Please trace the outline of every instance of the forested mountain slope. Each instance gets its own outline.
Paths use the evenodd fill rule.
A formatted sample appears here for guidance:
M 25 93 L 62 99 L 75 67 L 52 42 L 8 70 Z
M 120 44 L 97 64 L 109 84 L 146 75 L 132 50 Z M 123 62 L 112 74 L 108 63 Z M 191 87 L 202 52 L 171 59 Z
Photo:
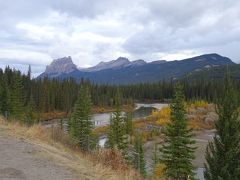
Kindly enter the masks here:
M 222 80 L 224 77 L 224 73 L 228 67 L 230 74 L 231 78 L 235 79 L 236 80 L 240 80 L 240 64 L 236 64 L 232 65 L 215 67 L 208 69 L 204 69 L 200 71 L 190 73 L 183 77 L 188 80 L 196 80 L 200 79 L 209 80 Z

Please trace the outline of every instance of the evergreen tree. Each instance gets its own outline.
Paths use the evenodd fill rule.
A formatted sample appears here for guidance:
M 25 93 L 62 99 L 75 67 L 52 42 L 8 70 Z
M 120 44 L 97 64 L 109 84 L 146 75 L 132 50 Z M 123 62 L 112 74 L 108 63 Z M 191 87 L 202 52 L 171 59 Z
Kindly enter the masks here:
M 11 114 L 10 114 L 14 119 L 23 120 L 24 114 L 24 106 L 23 83 L 20 75 L 18 74 L 17 74 L 14 80 L 13 89 L 11 95 L 11 99 L 10 103 L 11 109 Z
M 146 170 L 145 166 L 144 151 L 143 147 L 142 136 L 139 134 L 135 136 L 134 149 L 134 160 L 133 164 L 135 168 L 135 169 L 139 170 L 140 174 L 144 177 L 146 176 Z
M 158 144 L 156 143 L 154 143 L 153 152 L 152 158 L 153 162 L 153 167 L 154 167 L 158 164 L 159 160 L 158 153 Z
M 5 88 L 3 84 L 3 78 L 0 77 L 0 113 L 3 114 L 4 114 L 5 110 L 4 103 L 4 93 L 5 95 L 4 90 Z
M 240 123 L 239 114 L 240 116 L 237 94 L 230 79 L 229 73 L 227 71 L 225 78 L 224 91 L 220 100 L 217 105 L 217 113 L 219 117 L 218 121 L 215 122 L 216 133 L 212 143 L 211 141 L 207 147 L 206 156 L 205 154 L 206 159 L 205 170 L 206 168 L 205 175 L 206 180 L 240 180 Z
M 25 99 L 26 97 L 25 102 L 26 103 L 24 104 L 29 105 L 29 102 L 33 100 L 31 100 L 31 94 L 32 96 L 31 91 L 31 76 L 32 72 L 31 70 L 31 66 L 29 65 L 26 79 L 25 80 L 25 85 L 24 83 L 25 87 L 24 89 L 25 93 Z
M 108 139 L 107 146 L 111 148 L 113 148 L 115 147 L 122 151 L 123 154 L 126 159 L 127 159 L 127 153 L 128 143 L 127 141 L 128 137 L 126 133 L 126 118 L 122 116 L 121 108 L 120 107 L 121 102 L 120 93 L 118 89 L 115 99 L 116 110 L 112 115 L 110 119 L 110 124 L 108 134 Z
M 86 84 L 82 84 L 80 88 L 78 98 L 75 104 L 73 112 L 71 116 L 70 125 L 70 136 L 74 142 L 74 143 L 78 144 L 81 149 L 85 151 L 89 151 L 91 147 L 93 139 L 92 138 L 92 130 L 93 126 L 90 117 L 92 103 L 91 102 L 91 97 L 89 91 L 89 90 Z
M 30 101 L 27 106 L 26 109 L 26 113 L 25 122 L 28 126 L 29 124 L 29 126 L 34 124 L 34 113 L 36 113 L 36 109 L 34 101 L 32 96 L 30 96 Z
M 194 149 L 196 149 L 191 146 L 195 143 L 192 139 L 192 131 L 187 128 L 186 111 L 185 109 L 184 98 L 182 87 L 180 84 L 176 84 L 174 97 L 171 104 L 171 121 L 165 128 L 163 132 L 165 136 L 165 142 L 163 146 L 160 150 L 162 154 L 161 158 L 161 162 L 166 166 L 165 171 L 165 176 L 170 179 L 179 180 L 189 179 L 194 179 L 194 176 L 192 160 L 194 159 Z
M 125 118 L 126 128 L 126 134 L 128 135 L 132 135 L 133 133 L 133 127 L 132 116 L 132 112 L 128 112 Z

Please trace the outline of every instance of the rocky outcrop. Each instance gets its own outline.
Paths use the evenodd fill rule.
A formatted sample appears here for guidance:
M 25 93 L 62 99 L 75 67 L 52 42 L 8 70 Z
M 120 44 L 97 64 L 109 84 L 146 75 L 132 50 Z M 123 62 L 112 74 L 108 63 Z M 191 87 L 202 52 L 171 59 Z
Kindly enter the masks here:
M 76 66 L 73 62 L 70 56 L 66 57 L 65 57 L 58 59 L 53 60 L 51 64 L 47 66 L 45 72 L 46 74 L 59 73 L 69 73 L 74 71 L 78 69 L 77 68 Z
M 51 64 L 46 66 L 46 68 L 45 72 L 41 74 L 38 78 L 47 77 L 52 78 L 57 77 L 63 74 L 68 74 L 74 71 L 76 71 L 78 70 L 76 65 L 73 62 L 70 56 L 66 57 L 65 57 L 53 60 Z

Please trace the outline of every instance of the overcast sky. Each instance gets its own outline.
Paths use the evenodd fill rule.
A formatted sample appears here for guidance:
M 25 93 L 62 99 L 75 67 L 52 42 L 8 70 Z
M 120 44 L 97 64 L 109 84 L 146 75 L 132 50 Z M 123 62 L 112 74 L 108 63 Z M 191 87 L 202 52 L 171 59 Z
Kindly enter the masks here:
M 101 61 L 108 61 L 121 56 L 127 57 L 131 60 L 142 59 L 149 61 L 161 59 L 171 60 L 180 59 L 207 53 L 218 53 L 224 56 L 229 56 L 234 62 L 240 62 L 240 1 L 236 0 L 201 0 L 197 1 L 191 0 L 14 0 L 0 0 L 0 67 L 4 67 L 7 64 L 23 70 L 27 69 L 28 64 L 31 64 L 35 75 L 43 71 L 46 65 L 50 63 L 53 59 L 65 56 L 72 56 L 74 63 L 81 67 L 87 67 L 96 64 Z

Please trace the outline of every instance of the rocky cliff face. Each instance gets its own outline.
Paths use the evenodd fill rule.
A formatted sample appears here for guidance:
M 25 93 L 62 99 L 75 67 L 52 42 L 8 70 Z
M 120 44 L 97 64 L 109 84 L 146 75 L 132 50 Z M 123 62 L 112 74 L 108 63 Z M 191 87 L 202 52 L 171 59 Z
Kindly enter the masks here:
M 131 67 L 140 66 L 145 64 L 147 63 L 143 60 L 129 61 L 130 60 L 124 57 L 120 57 L 115 60 L 114 60 L 107 62 L 101 62 L 95 66 L 85 69 L 81 69 L 81 71 L 89 72 L 93 72 L 109 69 L 120 69 L 126 67 Z
M 101 62 L 95 66 L 82 70 L 88 72 L 93 72 L 102 70 L 107 69 L 117 69 L 125 66 L 131 62 L 126 58 L 122 57 L 119 57 L 118 59 L 107 62 Z
M 49 65 L 47 66 L 45 72 L 43 73 L 48 74 L 54 74 L 69 73 L 74 71 L 78 69 L 77 68 L 75 64 L 73 62 L 70 56 L 66 57 L 65 57 L 58 59 L 53 60 L 53 62 Z

